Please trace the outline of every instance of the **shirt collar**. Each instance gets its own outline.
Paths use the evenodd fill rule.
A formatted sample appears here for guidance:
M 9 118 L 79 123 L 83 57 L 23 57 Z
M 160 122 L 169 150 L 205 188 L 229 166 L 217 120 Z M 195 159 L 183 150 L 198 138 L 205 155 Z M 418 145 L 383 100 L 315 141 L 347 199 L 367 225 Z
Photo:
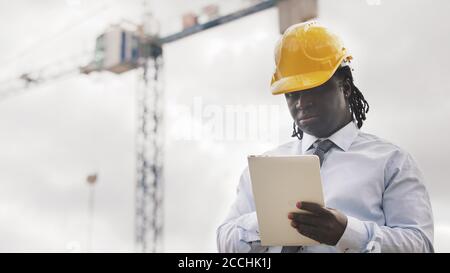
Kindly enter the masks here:
M 359 130 L 354 122 L 350 122 L 340 129 L 328 138 L 323 138 L 330 140 L 337 146 L 344 151 L 347 151 L 353 142 L 359 131 Z M 307 150 L 311 147 L 312 144 L 316 142 L 319 138 L 313 136 L 303 132 L 302 145 L 302 154 L 305 154 Z

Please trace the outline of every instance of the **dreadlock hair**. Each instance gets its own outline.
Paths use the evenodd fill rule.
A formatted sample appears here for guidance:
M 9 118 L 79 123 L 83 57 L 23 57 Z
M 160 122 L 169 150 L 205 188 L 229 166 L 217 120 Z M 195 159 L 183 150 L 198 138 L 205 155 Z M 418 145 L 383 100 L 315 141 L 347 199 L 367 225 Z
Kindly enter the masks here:
M 358 128 L 361 128 L 365 119 L 366 121 L 366 114 L 369 110 L 369 105 L 361 92 L 354 84 L 353 77 L 351 72 L 351 68 L 348 66 L 343 66 L 338 69 L 333 76 L 337 76 L 343 79 L 349 79 L 351 84 L 351 93 L 348 99 L 351 112 L 354 120 L 356 120 Z M 293 132 L 291 137 L 296 137 L 301 140 L 303 137 L 303 133 L 294 121 L 293 124 Z

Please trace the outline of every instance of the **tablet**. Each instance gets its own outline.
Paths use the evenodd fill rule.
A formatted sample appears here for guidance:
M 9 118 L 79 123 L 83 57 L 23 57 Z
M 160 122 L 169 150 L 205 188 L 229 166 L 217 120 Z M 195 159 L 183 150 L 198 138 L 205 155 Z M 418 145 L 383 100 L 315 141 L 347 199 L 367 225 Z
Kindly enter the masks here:
M 321 179 L 320 174 L 320 165 L 319 158 L 314 155 L 270 156 L 253 156 L 248 156 L 248 161 L 253 193 L 254 197 L 261 241 L 261 245 L 266 246 L 307 246 L 320 244 L 318 242 L 302 235 L 290 225 L 291 220 L 287 217 L 289 212 L 297 212 L 302 210 L 296 208 L 296 202 L 301 201 L 306 201 L 313 202 L 324 205 Z

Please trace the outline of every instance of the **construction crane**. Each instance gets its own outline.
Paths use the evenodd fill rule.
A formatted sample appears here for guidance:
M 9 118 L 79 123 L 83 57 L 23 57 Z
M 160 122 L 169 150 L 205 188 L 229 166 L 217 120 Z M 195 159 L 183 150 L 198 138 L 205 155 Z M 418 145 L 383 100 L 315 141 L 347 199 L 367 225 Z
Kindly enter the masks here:
M 162 97 L 164 93 L 161 81 L 161 74 L 163 67 L 163 46 L 168 43 L 174 42 L 203 31 L 225 24 L 276 6 L 279 11 L 279 28 L 281 33 L 290 25 L 317 17 L 317 0 L 253 0 L 249 6 L 240 10 L 222 16 L 218 15 L 218 7 L 213 5 L 206 7 L 206 20 L 198 21 L 200 17 L 194 14 L 188 14 L 183 17 L 184 30 L 164 37 L 146 34 L 143 28 L 144 24 L 137 26 L 137 30 L 127 30 L 119 24 L 111 27 L 104 33 L 97 38 L 94 59 L 87 65 L 76 68 L 77 72 L 87 74 L 97 71 L 108 71 L 119 74 L 136 69 L 140 70 L 142 80 L 137 92 L 138 118 L 138 126 L 136 134 L 136 177 L 135 200 L 135 236 L 136 250 L 143 252 L 156 252 L 162 250 L 163 227 L 164 220 L 163 215 L 163 143 L 162 130 L 163 120 Z M 18 88 L 0 92 L 0 98 L 15 94 L 25 88 L 74 73 L 73 68 L 54 75 L 50 75 L 46 78 L 32 76 L 34 73 L 24 73 L 19 77 L 25 85 Z

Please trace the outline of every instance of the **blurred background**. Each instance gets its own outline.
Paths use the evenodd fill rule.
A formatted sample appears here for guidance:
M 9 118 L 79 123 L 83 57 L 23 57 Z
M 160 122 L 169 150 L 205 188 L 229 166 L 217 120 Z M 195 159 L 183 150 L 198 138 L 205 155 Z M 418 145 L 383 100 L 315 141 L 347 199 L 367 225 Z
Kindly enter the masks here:
M 270 95 L 269 84 L 274 68 L 273 51 L 280 32 L 290 23 L 314 18 L 340 35 L 354 57 L 353 65 L 356 84 L 372 107 L 362 130 L 389 140 L 410 152 L 423 170 L 431 198 L 435 220 L 435 249 L 439 252 L 450 252 L 449 182 L 446 173 L 446 152 L 450 151 L 449 101 L 450 84 L 446 77 L 450 72 L 450 26 L 448 22 L 449 0 L 344 0 L 254 1 L 244 0 L 128 0 L 38 0 L 0 1 L 0 205 L 0 252 L 123 252 L 146 251 L 182 252 L 216 252 L 216 229 L 226 215 L 235 195 L 237 184 L 248 154 L 258 154 L 290 140 L 292 122 L 283 97 Z

